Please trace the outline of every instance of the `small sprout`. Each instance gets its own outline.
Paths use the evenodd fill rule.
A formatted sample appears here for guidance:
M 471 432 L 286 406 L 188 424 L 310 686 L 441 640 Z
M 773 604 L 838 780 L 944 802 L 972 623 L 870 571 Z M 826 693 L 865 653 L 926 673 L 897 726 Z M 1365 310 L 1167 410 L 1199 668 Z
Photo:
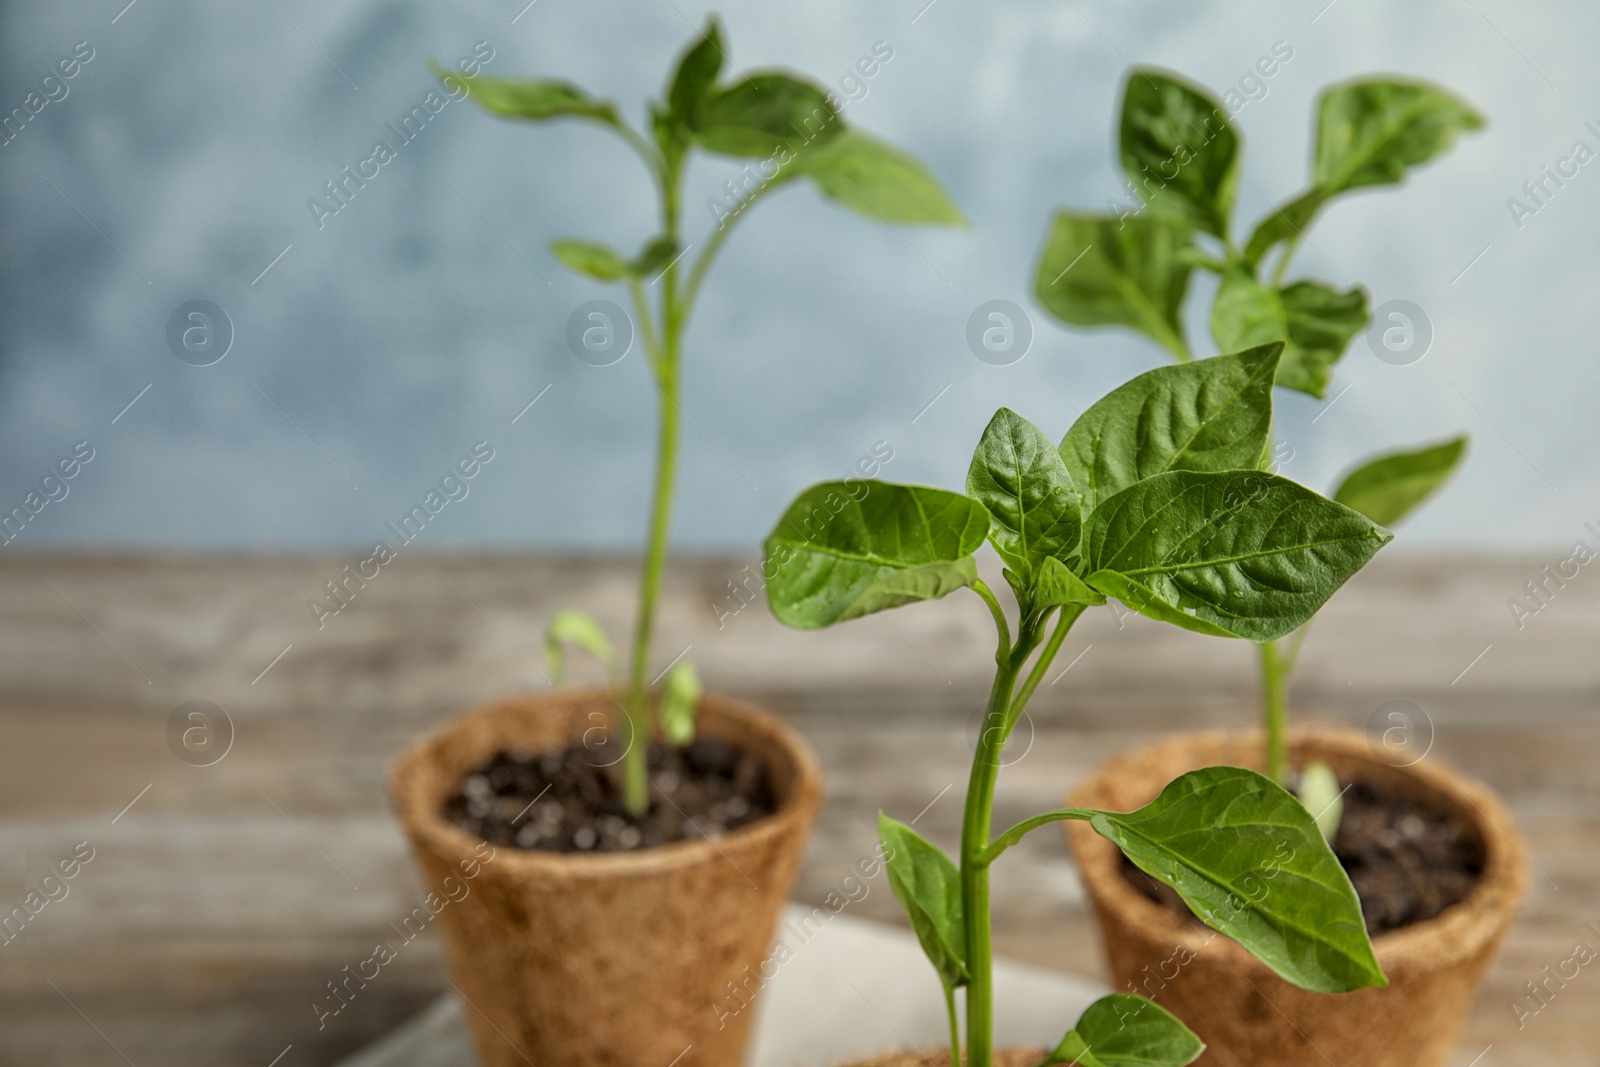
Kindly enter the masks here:
M 563 680 L 565 664 L 563 650 L 565 645 L 572 645 L 581 649 L 600 662 L 609 674 L 616 674 L 619 667 L 618 660 L 610 643 L 599 623 L 585 612 L 566 608 L 555 615 L 546 629 L 545 642 L 547 657 L 551 667 L 552 680 L 558 683 Z
M 694 740 L 696 713 L 702 689 L 698 673 L 690 662 L 681 659 L 667 671 L 660 699 L 659 717 L 663 734 L 669 743 L 682 747 Z
M 1343 815 L 1343 794 L 1336 773 L 1325 763 L 1314 761 L 1302 768 L 1297 794 L 1301 802 L 1310 813 L 1326 841 L 1331 845 L 1336 836 Z

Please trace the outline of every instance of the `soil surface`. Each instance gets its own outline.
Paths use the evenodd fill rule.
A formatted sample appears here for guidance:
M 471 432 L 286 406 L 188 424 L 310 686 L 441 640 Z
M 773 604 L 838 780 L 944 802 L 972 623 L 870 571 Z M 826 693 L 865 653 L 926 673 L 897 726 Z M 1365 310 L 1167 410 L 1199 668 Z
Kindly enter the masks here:
M 905 1051 L 888 1054 L 847 1064 L 842 1067 L 950 1067 L 951 1058 L 947 1047 L 919 1052 Z M 994 1067 L 1032 1067 L 1046 1057 L 1048 1050 L 1041 1048 L 1004 1047 L 992 1050 Z
M 1446 817 L 1376 782 L 1356 781 L 1345 791 L 1343 816 L 1332 847 L 1358 893 L 1369 934 L 1373 936 L 1431 919 L 1465 897 L 1480 876 L 1485 862 L 1484 845 L 1470 823 Z M 1123 869 L 1130 882 L 1146 896 L 1192 918 L 1190 910 L 1170 887 L 1155 881 L 1123 857 Z
M 443 807 L 446 819 L 469 834 L 480 836 L 494 845 L 559 852 L 613 852 L 649 848 L 691 838 L 713 838 L 774 813 L 776 803 L 765 766 L 757 759 L 718 739 L 701 738 L 682 748 L 651 743 L 648 751 L 651 809 L 638 819 L 627 813 L 622 803 L 620 766 L 597 766 L 595 750 L 580 745 L 539 755 L 505 750 L 467 776 Z

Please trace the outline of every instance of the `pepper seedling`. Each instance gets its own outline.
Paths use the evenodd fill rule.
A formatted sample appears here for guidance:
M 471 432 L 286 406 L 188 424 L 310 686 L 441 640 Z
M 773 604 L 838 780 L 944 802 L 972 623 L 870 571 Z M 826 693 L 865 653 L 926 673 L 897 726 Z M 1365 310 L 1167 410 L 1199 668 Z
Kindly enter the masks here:
M 1034 293 L 1044 309 L 1071 326 L 1124 326 L 1148 335 L 1179 363 L 1194 358 L 1184 330 L 1183 309 L 1191 274 L 1197 266 L 1221 279 L 1210 313 L 1210 329 L 1220 352 L 1284 341 L 1276 385 L 1324 399 L 1333 367 L 1370 321 L 1367 292 L 1359 285 L 1343 290 L 1316 280 L 1284 281 L 1306 232 L 1326 204 L 1356 189 L 1402 183 L 1407 173 L 1448 149 L 1461 131 L 1477 130 L 1484 121 L 1472 108 L 1441 88 L 1393 79 L 1363 79 L 1327 88 L 1319 99 L 1310 186 L 1260 220 L 1240 249 L 1229 232 L 1242 165 L 1242 143 L 1223 104 L 1203 88 L 1158 69 L 1133 69 L 1125 85 L 1119 129 L 1119 161 L 1142 206 L 1105 215 L 1062 210 L 1055 216 L 1038 264 Z M 1388 527 L 1401 519 L 1445 482 L 1466 452 L 1465 436 L 1368 458 L 1344 479 L 1332 497 Z M 1281 784 L 1289 784 L 1286 729 L 1288 679 L 1306 639 L 1303 625 L 1292 637 L 1259 642 L 1268 774 Z M 1301 794 L 1331 839 L 1338 822 L 1338 789 L 1330 770 L 1319 765 L 1302 778 Z M 1402 348 L 1417 342 L 1417 324 L 1400 312 L 1386 330 Z M 1274 267 L 1268 275 L 1264 262 L 1279 246 Z
M 550 251 L 567 267 L 589 278 L 628 285 L 646 359 L 660 400 L 653 498 L 627 678 L 628 698 L 624 719 L 623 795 L 628 811 L 641 815 L 648 806 L 646 750 L 638 741 L 648 735 L 649 667 L 655 608 L 665 567 L 681 419 L 680 370 L 684 331 L 709 268 L 734 228 L 756 202 L 803 177 L 809 179 L 823 196 L 870 218 L 892 224 L 966 224 L 937 179 L 914 157 L 845 125 L 838 96 L 784 71 L 762 71 L 719 82 L 726 59 L 720 26 L 714 17 L 678 60 L 661 101 L 648 106 L 648 137 L 624 122 L 616 105 L 565 81 L 468 76 L 434 67 L 441 80 L 460 86 L 485 110 L 497 116 L 539 122 L 567 118 L 590 122 L 621 138 L 643 160 L 659 199 L 660 229 L 631 257 L 593 240 L 553 240 Z M 685 171 L 696 151 L 751 161 L 728 187 L 737 205 L 731 209 L 713 201 L 714 229 L 689 242 L 682 219 Z M 658 715 L 667 740 L 682 743 L 692 738 L 700 682 L 685 660 L 666 673 Z M 618 661 L 598 623 L 578 624 L 567 611 L 552 624 L 546 640 L 553 650 L 568 640 L 593 653 L 616 674 Z M 560 679 L 559 654 L 551 660 Z
M 1208 634 L 1274 641 L 1303 623 L 1392 536 L 1366 516 L 1257 466 L 1270 435 L 1272 386 L 1285 345 L 1275 342 L 1231 355 L 1152 370 L 1114 390 L 1083 413 L 1056 447 L 1042 431 L 1007 408 L 996 413 L 977 445 L 963 494 L 930 487 L 850 480 L 813 485 L 792 502 L 766 542 L 769 600 L 777 619 L 796 628 L 817 628 L 969 588 L 987 605 L 997 633 L 996 668 L 969 776 L 958 864 L 903 823 L 879 814 L 890 884 L 943 985 L 954 1064 L 960 1064 L 961 1028 L 955 993 L 964 989 L 966 1067 L 992 1067 L 993 999 L 989 870 L 998 858 L 1032 829 L 1060 820 L 1086 820 L 1142 870 L 1176 890 L 1200 919 L 1240 943 L 1285 979 L 1309 990 L 1336 992 L 1384 985 L 1351 883 L 1304 806 L 1271 778 L 1240 768 L 1212 767 L 1183 775 L 1134 813 L 1068 808 L 1040 813 L 993 837 L 991 819 L 1002 749 L 1077 618 L 1111 596 L 1151 618 Z M 1093 1004 L 1041 1065 L 1179 1067 L 1199 1055 L 1203 1045 L 1182 1023 L 1151 1001 L 1116 993 Z M 974 554 L 986 540 L 999 552 L 1015 601 L 1014 622 L 977 570 Z

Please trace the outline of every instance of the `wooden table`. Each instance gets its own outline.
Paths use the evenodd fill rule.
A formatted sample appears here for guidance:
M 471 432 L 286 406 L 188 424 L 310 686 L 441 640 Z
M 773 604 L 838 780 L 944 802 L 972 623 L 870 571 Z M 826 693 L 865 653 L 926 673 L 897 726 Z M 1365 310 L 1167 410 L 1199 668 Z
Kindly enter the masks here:
M 621 560 L 407 557 L 387 567 L 319 630 L 307 604 L 350 558 L 184 560 L 7 558 L 0 566 L 0 908 L 10 910 L 75 843 L 89 841 L 95 857 L 0 955 L 0 1064 L 239 1065 L 293 1067 L 330 1063 L 416 1012 L 445 986 L 439 945 L 431 933 L 414 944 L 322 1032 L 310 1005 L 344 966 L 360 959 L 420 894 L 383 792 L 385 765 L 406 740 L 467 703 L 543 684 L 540 630 L 556 607 L 582 604 L 623 635 L 632 601 L 633 565 Z M 1483 993 L 1459 1061 L 1486 1067 L 1596 1064 L 1593 1017 L 1600 1006 L 1600 975 L 1584 971 L 1520 1031 L 1511 1005 L 1527 982 L 1583 940 L 1599 950 L 1600 845 L 1600 726 L 1592 712 L 1600 689 L 1600 580 L 1581 574 L 1518 630 L 1507 604 L 1548 560 L 1408 558 L 1397 553 L 1375 563 L 1335 599 L 1313 630 L 1295 693 L 1302 715 L 1362 727 L 1386 700 L 1407 699 L 1424 708 L 1433 725 L 1432 753 L 1486 779 L 1510 801 L 1537 869 L 1531 898 Z M 955 843 L 961 790 L 993 655 L 986 611 L 968 594 L 819 633 L 786 632 L 771 619 L 744 559 L 680 561 L 666 591 L 659 662 L 685 648 L 711 683 L 780 711 L 815 744 L 830 775 L 830 800 L 795 895 L 817 903 L 871 845 L 876 809 L 910 818 L 946 847 Z M 1252 649 L 1099 610 L 1078 626 L 1058 662 L 1071 670 L 1040 691 L 1015 762 L 1002 775 L 996 820 L 1002 824 L 1047 806 L 1106 755 L 1174 729 L 1249 723 L 1254 710 Z M 997 947 L 1018 960 L 1099 976 L 1102 965 L 1074 870 L 1058 836 L 1034 834 L 996 871 Z M 209 700 L 226 709 L 235 731 L 227 756 L 208 768 L 185 765 L 168 749 L 168 720 L 180 703 Z M 900 922 L 889 894 L 871 893 L 859 914 Z

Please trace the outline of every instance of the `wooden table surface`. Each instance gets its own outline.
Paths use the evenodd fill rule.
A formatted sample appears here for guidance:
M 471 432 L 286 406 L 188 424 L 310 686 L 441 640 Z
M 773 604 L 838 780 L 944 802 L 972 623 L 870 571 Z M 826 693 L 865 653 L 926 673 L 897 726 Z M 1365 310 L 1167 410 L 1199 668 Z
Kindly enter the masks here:
M 628 560 L 414 556 L 392 563 L 319 629 L 306 602 L 354 560 L 8 558 L 0 569 L 0 911 L 17 906 L 51 866 L 86 840 L 95 855 L 15 939 L 0 946 L 0 1064 L 103 1065 L 325 1065 L 402 1021 L 445 988 L 439 943 L 428 932 L 320 1032 L 312 1002 L 421 898 L 383 792 L 385 766 L 407 739 L 471 702 L 542 685 L 541 627 L 557 607 L 582 605 L 625 634 L 634 572 Z M 1580 574 L 1519 629 L 1506 603 L 1553 558 L 1451 559 L 1393 554 L 1374 563 L 1337 597 L 1314 627 L 1294 694 L 1300 717 L 1364 727 L 1386 701 L 1407 699 L 1425 711 L 1430 753 L 1486 780 L 1506 797 L 1527 837 L 1534 891 L 1481 996 L 1458 1062 L 1486 1067 L 1595 1064 L 1600 975 L 1586 968 L 1536 1015 L 1517 1020 L 1524 984 L 1568 957 L 1578 940 L 1600 950 L 1600 581 Z M 745 559 L 680 560 L 667 586 L 657 658 L 663 665 L 685 648 L 712 686 L 760 701 L 791 720 L 818 750 L 829 774 L 830 799 L 795 894 L 818 903 L 871 846 L 876 809 L 911 818 L 943 846 L 955 843 L 965 771 L 994 651 L 986 611 L 967 593 L 816 634 L 785 631 L 770 618 Z M 1078 626 L 1057 663 L 1071 669 L 1041 689 L 999 788 L 999 824 L 1045 808 L 1105 756 L 1175 729 L 1250 723 L 1254 715 L 1252 648 L 1098 610 Z M 1060 837 L 1040 832 L 1011 854 L 994 876 L 998 950 L 1013 957 L 1069 972 L 1104 973 L 1079 884 Z M 232 748 L 211 767 L 186 766 L 168 746 L 169 717 L 189 700 L 214 701 L 232 719 Z M 874 890 L 853 909 L 860 916 L 901 922 L 890 894 Z

